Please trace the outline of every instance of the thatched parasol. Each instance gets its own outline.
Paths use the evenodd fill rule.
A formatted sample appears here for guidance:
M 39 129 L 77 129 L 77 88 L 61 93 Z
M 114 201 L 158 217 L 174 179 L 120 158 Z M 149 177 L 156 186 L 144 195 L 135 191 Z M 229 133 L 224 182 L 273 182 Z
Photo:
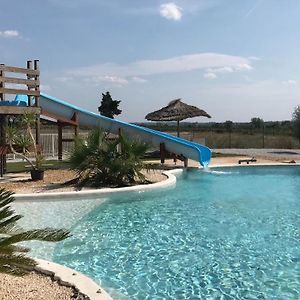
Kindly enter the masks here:
M 177 135 L 179 138 L 179 122 L 185 119 L 200 116 L 204 116 L 210 118 L 211 118 L 211 116 L 203 110 L 191 105 L 189 105 L 181 101 L 181 99 L 176 99 L 172 101 L 166 106 L 158 110 L 150 113 L 146 115 L 145 119 L 152 121 L 177 121 Z

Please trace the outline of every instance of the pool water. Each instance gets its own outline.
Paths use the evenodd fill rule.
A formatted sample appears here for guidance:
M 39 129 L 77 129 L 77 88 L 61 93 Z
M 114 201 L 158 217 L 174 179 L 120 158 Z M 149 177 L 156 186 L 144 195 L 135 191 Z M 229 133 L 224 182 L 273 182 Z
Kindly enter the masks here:
M 77 223 L 72 229 L 73 236 L 56 247 L 54 253 L 54 261 L 70 266 L 90 276 L 100 283 L 116 299 L 300 299 L 300 167 L 249 167 L 216 169 L 210 172 L 197 170 L 185 172 L 178 178 L 177 185 L 173 190 L 136 193 L 114 197 L 94 209 Z

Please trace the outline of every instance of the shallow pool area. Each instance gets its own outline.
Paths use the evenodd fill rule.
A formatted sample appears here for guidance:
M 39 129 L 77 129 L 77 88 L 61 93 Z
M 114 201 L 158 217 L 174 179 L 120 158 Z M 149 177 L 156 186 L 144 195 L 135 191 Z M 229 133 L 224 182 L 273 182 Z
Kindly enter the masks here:
M 96 280 L 116 299 L 300 299 L 300 166 L 252 166 L 250 167 L 217 168 L 208 172 L 193 170 L 185 172 L 179 177 L 175 188 L 170 190 L 160 190 L 122 195 L 115 195 L 99 205 L 91 207 L 70 225 L 73 236 L 55 247 L 52 260 L 78 270 Z M 68 205 L 75 205 L 70 201 Z M 39 256 L 44 256 L 40 251 Z

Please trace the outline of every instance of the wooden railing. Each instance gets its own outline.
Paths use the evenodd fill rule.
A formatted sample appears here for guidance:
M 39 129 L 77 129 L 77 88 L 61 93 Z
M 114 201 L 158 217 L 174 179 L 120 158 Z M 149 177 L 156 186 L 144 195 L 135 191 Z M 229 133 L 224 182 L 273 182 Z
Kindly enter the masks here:
M 6 167 L 6 155 L 7 149 L 6 140 L 5 125 L 8 115 L 20 115 L 31 112 L 37 114 L 36 123 L 36 143 L 39 144 L 40 130 L 40 81 L 39 60 L 35 60 L 33 61 L 27 61 L 27 68 L 23 68 L 8 66 L 0 63 L 0 102 L 6 101 L 6 94 L 19 95 L 26 95 L 28 98 L 27 106 L 25 107 L 12 106 L 8 105 L 0 106 L 0 156 L 0 176 L 4 175 Z M 7 73 L 14 73 L 14 75 L 7 76 Z M 33 106 L 32 97 L 36 98 Z
M 0 100 L 5 100 L 5 94 L 19 94 L 28 96 L 28 106 L 32 106 L 31 96 L 35 96 L 36 98 L 35 106 L 39 107 L 40 86 L 40 82 L 39 78 L 40 74 L 39 67 L 39 63 L 38 59 L 33 61 L 27 61 L 27 68 L 21 68 L 17 67 L 7 66 L 3 64 L 0 65 Z M 6 76 L 6 73 L 25 74 L 27 78 L 20 78 L 16 77 Z M 9 88 L 5 86 L 6 84 L 23 85 L 19 88 Z

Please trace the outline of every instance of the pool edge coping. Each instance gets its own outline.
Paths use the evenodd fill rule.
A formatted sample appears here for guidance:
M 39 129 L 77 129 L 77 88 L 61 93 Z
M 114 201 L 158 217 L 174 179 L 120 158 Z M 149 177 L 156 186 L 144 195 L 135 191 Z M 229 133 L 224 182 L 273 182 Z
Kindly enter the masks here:
M 71 200 L 77 200 L 83 197 L 87 197 L 89 199 L 100 196 L 103 197 L 114 194 L 119 194 L 131 192 L 142 192 L 155 189 L 168 187 L 176 185 L 176 176 L 184 171 L 180 167 L 180 169 L 168 170 L 161 173 L 167 177 L 165 180 L 154 183 L 143 185 L 139 185 L 127 187 L 115 188 L 111 188 L 93 189 L 81 191 L 69 191 L 37 193 L 26 193 L 20 194 L 16 193 L 14 196 L 16 201 L 32 201 L 50 200 L 54 201 Z
M 245 164 L 238 164 L 234 163 L 222 164 L 218 164 L 211 166 L 208 167 L 210 168 L 214 168 L 231 167 L 251 167 L 268 166 L 292 166 L 292 167 L 296 166 L 300 166 L 300 163 L 283 163 L 277 162 L 279 163 L 274 162 L 270 163 L 266 162 L 267 163 L 263 163 Z
M 53 277 L 55 281 L 57 281 L 59 285 L 69 287 L 73 287 L 81 293 L 87 296 L 92 300 L 112 300 L 113 298 L 99 285 L 93 280 L 87 276 L 75 270 L 60 264 L 45 260 L 41 259 L 34 259 L 38 264 L 34 269 L 34 270 L 47 276 Z

